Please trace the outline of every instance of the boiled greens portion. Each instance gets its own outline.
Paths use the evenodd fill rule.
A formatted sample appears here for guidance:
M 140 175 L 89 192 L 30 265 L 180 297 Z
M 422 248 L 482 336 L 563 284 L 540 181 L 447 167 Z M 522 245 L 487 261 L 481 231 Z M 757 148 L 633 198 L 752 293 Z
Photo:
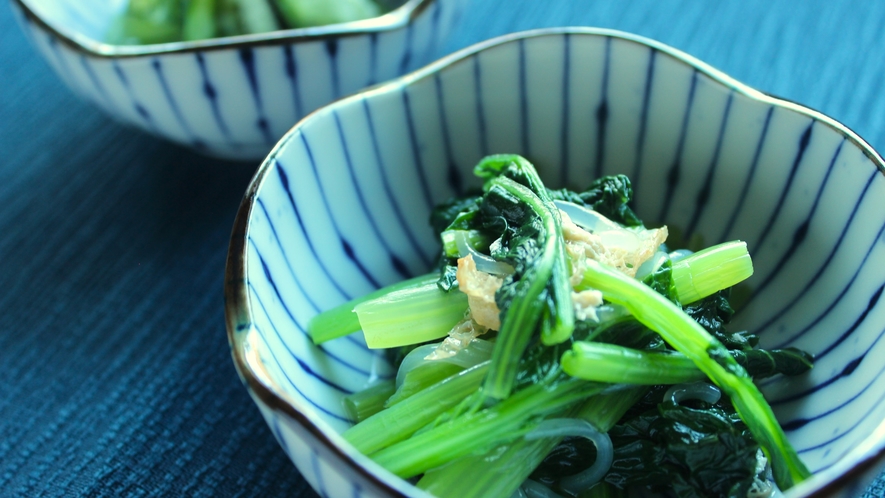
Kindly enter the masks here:
M 667 227 L 647 228 L 630 207 L 633 193 L 629 179 L 621 174 L 599 178 L 582 191 L 548 189 L 529 160 L 517 155 L 494 155 L 480 161 L 473 172 L 484 182 L 481 191 L 439 205 L 429 220 L 441 243 L 438 270 L 322 313 L 309 322 L 308 333 L 318 343 L 361 331 L 367 343 L 386 346 L 392 358 L 403 359 L 394 385 L 379 385 L 350 401 L 360 418 L 343 438 L 388 470 L 441 497 L 536 495 L 612 496 L 635 487 L 673 492 L 680 496 L 765 496 L 766 490 L 787 489 L 810 476 L 753 380 L 776 375 L 802 375 L 812 367 L 812 356 L 798 349 L 762 350 L 752 332 L 727 330 L 731 318 L 730 289 L 753 274 L 752 262 L 744 241 L 727 241 L 693 253 L 666 247 Z

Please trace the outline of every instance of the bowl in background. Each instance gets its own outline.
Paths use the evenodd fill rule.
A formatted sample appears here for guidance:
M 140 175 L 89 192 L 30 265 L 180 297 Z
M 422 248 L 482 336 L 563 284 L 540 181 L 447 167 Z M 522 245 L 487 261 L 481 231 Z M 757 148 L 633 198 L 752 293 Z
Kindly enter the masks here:
M 684 53 L 641 37 L 603 29 L 563 28 L 514 34 L 476 45 L 399 79 L 342 100 L 313 113 L 288 132 L 258 170 L 238 212 L 229 249 L 225 289 L 227 325 L 235 366 L 279 442 L 312 486 L 323 496 L 421 496 L 421 492 L 356 452 L 339 434 L 350 425 L 341 402 L 342 397 L 394 372 L 381 355 L 367 349 L 358 334 L 315 347 L 305 334 L 306 323 L 317 313 L 375 289 L 434 268 L 438 246 L 427 221 L 432 206 L 479 184 L 470 172 L 479 159 L 491 153 L 521 153 L 534 163 L 547 186 L 583 188 L 597 175 L 625 173 L 633 179 L 637 215 L 648 222 L 661 221 L 709 244 L 735 239 L 747 240 L 756 271 L 750 282 L 752 294 L 734 318 L 730 329 L 759 332 L 762 347 L 797 346 L 817 357 L 813 372 L 795 379 L 775 378 L 761 385 L 787 435 L 815 476 L 786 492 L 788 498 L 858 495 L 879 469 L 885 456 L 885 366 L 878 360 L 885 352 L 885 302 L 879 299 L 885 286 L 885 167 L 880 156 L 848 128 L 815 111 L 753 90 Z
M 196 41 L 134 46 L 108 44 L 101 42 L 115 17 L 125 8 L 126 2 L 99 0 L 11 0 L 24 31 L 63 81 L 76 93 L 119 120 L 210 155 L 238 159 L 258 159 L 264 157 L 282 135 L 302 117 L 317 108 L 343 96 L 403 74 L 431 61 L 469 0 L 406 0 L 401 6 L 377 18 L 341 24 Z

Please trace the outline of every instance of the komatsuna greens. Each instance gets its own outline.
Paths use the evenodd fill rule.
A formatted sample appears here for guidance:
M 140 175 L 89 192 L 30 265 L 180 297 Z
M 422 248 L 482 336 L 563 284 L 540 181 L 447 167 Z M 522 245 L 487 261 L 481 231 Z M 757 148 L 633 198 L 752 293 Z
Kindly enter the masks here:
M 396 2 L 369 0 L 130 0 L 121 14 L 113 23 L 106 37 L 108 43 L 123 45 L 137 45 L 199 40 L 220 37 L 268 32 L 281 29 L 313 27 L 361 20 L 380 16 L 397 4 Z
M 345 440 L 389 470 L 439 497 L 510 496 L 515 492 L 537 496 L 616 496 L 633 487 L 670 491 L 684 497 L 760 497 L 778 487 L 785 490 L 810 476 L 753 380 L 774 375 L 800 375 L 812 368 L 812 357 L 798 349 L 762 350 L 752 332 L 726 330 L 733 311 L 728 301 L 730 288 L 752 275 L 752 263 L 745 242 L 729 241 L 693 253 L 666 247 L 667 227 L 647 228 L 631 209 L 632 187 L 627 176 L 600 177 L 582 192 L 548 189 L 525 157 L 498 154 L 481 160 L 474 171 L 484 182 L 481 192 L 439 205 L 430 221 L 442 244 L 438 271 L 386 288 L 318 315 L 309 325 L 309 334 L 318 343 L 362 330 L 368 346 L 390 348 L 400 366 L 396 381 L 382 382 L 345 400 L 356 424 L 344 433 Z

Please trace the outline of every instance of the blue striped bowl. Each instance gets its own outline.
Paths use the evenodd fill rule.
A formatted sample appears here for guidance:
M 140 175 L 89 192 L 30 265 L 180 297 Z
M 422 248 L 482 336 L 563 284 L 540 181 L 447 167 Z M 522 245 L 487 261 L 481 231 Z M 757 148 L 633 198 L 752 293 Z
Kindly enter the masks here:
M 394 78 L 429 62 L 470 0 L 408 0 L 399 8 L 379 18 L 337 25 L 200 41 L 137 46 L 114 46 L 101 42 L 113 19 L 127 3 L 102 0 L 11 0 L 20 23 L 36 48 L 71 89 L 118 120 L 216 157 L 255 159 L 264 158 L 279 138 L 301 118 L 323 105 L 368 86 Z
M 427 271 L 435 264 L 437 245 L 426 220 L 433 205 L 478 184 L 470 171 L 479 158 L 491 153 L 520 153 L 532 159 L 549 185 L 583 187 L 600 174 L 625 173 L 634 179 L 637 212 L 647 221 L 661 221 L 709 244 L 739 238 L 747 241 L 756 265 L 751 299 L 737 314 L 733 328 L 759 331 L 764 346 L 799 346 L 818 356 L 810 376 L 769 381 L 762 385 L 790 439 L 815 475 L 786 496 L 854 496 L 874 476 L 883 460 L 885 433 L 885 354 L 885 209 L 885 170 L 878 154 L 848 128 L 813 110 L 763 94 L 674 49 L 643 38 L 607 30 L 566 28 L 509 35 L 467 49 L 407 76 L 327 106 L 302 121 L 285 136 L 260 167 L 239 210 L 230 247 L 226 285 L 228 331 L 236 367 L 279 442 L 310 483 L 324 496 L 418 496 L 418 491 L 355 452 L 338 434 L 350 425 L 340 399 L 379 378 L 388 378 L 395 372 L 356 335 L 314 347 L 304 333 L 306 322 L 316 313 L 381 286 Z

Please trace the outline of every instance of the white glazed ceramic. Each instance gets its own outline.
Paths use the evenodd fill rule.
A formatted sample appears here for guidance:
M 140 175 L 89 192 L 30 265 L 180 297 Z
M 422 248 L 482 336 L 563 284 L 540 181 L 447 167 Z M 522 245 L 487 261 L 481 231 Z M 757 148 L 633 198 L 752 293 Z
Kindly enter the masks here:
M 636 36 L 604 30 L 572 28 L 510 35 L 478 45 L 390 83 L 337 102 L 310 115 L 287 134 L 260 167 L 239 210 L 230 247 L 226 286 L 228 332 L 235 364 L 277 439 L 307 479 L 324 496 L 418 496 L 419 492 L 355 452 L 338 434 L 349 426 L 340 398 L 393 371 L 355 335 L 315 348 L 303 330 L 314 314 L 381 286 L 427 271 L 435 265 L 437 246 L 427 222 L 431 207 L 477 183 L 470 170 L 480 158 L 489 153 L 522 153 L 535 163 L 547 185 L 583 188 L 600 174 L 627 173 L 634 181 L 637 213 L 647 221 L 659 221 L 703 237 L 706 245 L 738 238 L 747 241 L 755 263 L 752 298 L 731 326 L 760 332 L 764 346 L 799 346 L 818 356 L 814 370 L 804 378 L 768 380 L 763 387 L 790 439 L 815 477 L 787 492 L 787 497 L 849 497 L 860 493 L 881 465 L 885 440 L 885 339 L 885 235 L 885 171 L 881 157 L 846 127 L 810 109 L 765 95 L 672 48 Z
M 105 0 L 12 0 L 12 4 L 30 40 L 69 87 L 113 117 L 152 133 L 218 157 L 258 159 L 264 157 L 282 135 L 306 114 L 325 104 L 363 88 L 402 75 L 430 61 L 469 0 L 407 0 L 400 8 L 374 19 L 344 24 L 199 41 L 139 46 L 113 46 L 101 42 L 114 16 L 124 8 L 126 2 Z

